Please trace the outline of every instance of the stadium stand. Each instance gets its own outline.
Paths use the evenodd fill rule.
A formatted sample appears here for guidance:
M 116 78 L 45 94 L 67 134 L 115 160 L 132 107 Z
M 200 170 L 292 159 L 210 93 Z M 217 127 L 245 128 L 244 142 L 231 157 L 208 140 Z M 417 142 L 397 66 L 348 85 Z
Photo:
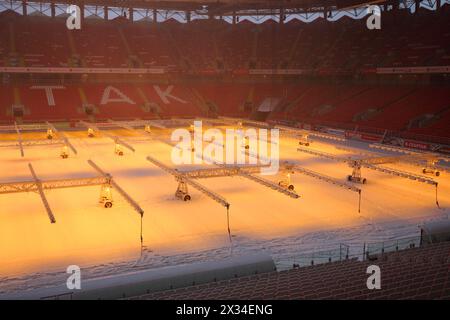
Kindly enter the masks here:
M 361 81 L 347 78 L 331 81 L 327 78 L 363 74 L 378 67 L 446 66 L 450 64 L 449 27 L 450 6 L 444 6 L 439 13 L 422 10 L 412 15 L 405 10 L 383 15 L 383 26 L 382 30 L 368 31 L 364 21 L 347 17 L 334 21 L 317 20 L 312 23 L 305 23 L 295 19 L 286 23 L 278 23 L 271 19 L 259 25 L 245 20 L 234 25 L 218 19 L 203 19 L 184 24 L 171 19 L 161 23 L 152 23 L 144 19 L 134 23 L 122 17 L 106 21 L 92 15 L 84 20 L 83 30 L 68 31 L 60 26 L 65 23 L 64 17 L 24 16 L 11 10 L 0 12 L 0 62 L 6 67 L 73 67 L 162 68 L 168 72 L 167 76 L 151 83 L 164 83 L 164 89 L 174 84 L 174 97 L 163 102 L 153 86 L 128 83 L 119 86 L 121 92 L 135 103 L 112 100 L 107 106 L 100 104 L 104 88 L 90 81 L 77 85 L 62 85 L 57 80 L 52 85 L 65 86 L 65 90 L 53 90 L 56 106 L 45 105 L 45 91 L 30 89 L 34 82 L 27 88 L 22 85 L 12 94 L 13 86 L 5 81 L 0 87 L 0 120 L 4 122 L 13 120 L 29 122 L 44 119 L 69 119 L 90 116 L 104 118 L 150 118 L 187 117 L 199 115 L 252 116 L 262 108 L 266 112 L 260 120 L 286 120 L 351 129 L 365 127 L 377 132 L 388 130 L 411 134 L 430 135 L 449 138 L 449 85 L 438 85 L 430 81 L 416 83 L 410 80 L 405 82 Z M 281 81 L 272 83 L 266 78 L 253 83 L 252 78 L 240 81 L 234 79 L 234 75 L 244 74 L 248 77 L 252 69 L 300 69 L 315 77 L 290 83 Z M 231 75 L 231 81 L 212 80 L 192 83 L 178 80 L 179 72 L 191 75 Z M 13 111 L 13 105 L 22 106 L 23 114 Z
M 30 19 L 21 17 L 15 21 L 12 26 L 14 31 L 14 45 L 16 52 L 20 54 L 21 65 L 25 66 L 36 67 L 63 66 L 67 66 L 68 60 L 70 53 L 66 31 L 62 28 L 55 28 L 55 23 L 44 17 L 37 17 Z
M 104 8 L 105 19 L 95 13 L 83 18 L 83 30 L 68 30 L 65 26 L 66 14 L 49 18 L 37 10 L 26 16 L 26 0 L 23 4 L 23 15 L 11 10 L 0 11 L 0 64 L 2 81 L 0 85 L 0 124 L 66 121 L 75 127 L 77 119 L 103 123 L 109 120 L 190 118 L 223 116 L 245 118 L 327 132 L 336 131 L 343 137 L 361 134 L 358 139 L 396 145 L 401 138 L 410 139 L 409 147 L 436 152 L 450 153 L 450 4 L 435 11 L 419 9 L 414 13 L 396 7 L 383 12 L 382 29 L 368 31 L 366 20 L 348 16 L 332 21 L 328 6 L 323 8 L 324 17 L 308 24 L 297 19 L 283 22 L 284 8 L 261 24 L 253 23 L 234 11 L 231 18 L 239 23 L 226 23 L 223 14 L 190 20 L 190 14 L 201 15 L 198 11 L 179 12 L 190 23 L 182 23 L 170 18 L 163 21 L 151 21 L 150 16 L 132 23 L 123 15 L 109 20 L 107 4 Z M 373 254 L 331 262 L 301 266 L 290 261 L 288 270 L 274 270 L 275 263 L 270 256 L 270 270 L 239 272 L 232 268 L 226 277 L 207 277 L 206 283 L 195 281 L 197 268 L 193 268 L 189 280 L 178 287 L 170 285 L 159 287 L 152 292 L 146 284 L 141 285 L 146 291 L 135 292 L 130 295 L 145 294 L 129 298 L 137 300 L 286 299 L 433 299 L 450 300 L 450 241 L 428 244 L 421 242 L 420 246 L 411 245 L 408 249 Z M 375 264 L 382 269 L 382 290 L 367 289 L 367 267 Z M 142 237 L 142 216 L 141 212 L 141 249 L 145 246 Z M 181 184 L 185 178 L 176 176 Z
M 25 121 L 33 121 L 45 119 L 60 120 L 86 118 L 85 106 L 92 106 L 93 114 L 100 118 L 130 119 L 138 117 L 147 118 L 161 117 L 165 118 L 176 117 L 191 117 L 200 115 L 200 109 L 194 102 L 191 89 L 187 87 L 170 85 L 147 85 L 135 86 L 127 84 L 111 84 L 109 85 L 86 85 L 82 86 L 72 85 L 35 85 L 15 87 L 11 86 L 0 86 L 0 104 L 2 108 L 0 120 L 12 119 L 11 114 L 12 107 L 15 103 L 13 98 L 17 95 L 16 104 L 23 105 L 27 112 L 21 118 Z
M 72 33 L 75 45 L 75 50 L 82 58 L 86 66 L 95 67 L 127 67 L 127 53 L 124 49 L 118 30 L 114 24 L 102 20 L 98 21 L 93 21 L 90 23 L 86 23 L 83 29 Z
M 143 22 L 138 22 L 133 24 L 122 24 L 118 27 L 123 36 L 124 42 L 125 40 L 129 49 L 129 54 L 136 57 L 137 66 L 149 68 L 151 67 L 164 66 L 171 68 L 176 66 L 171 59 L 170 50 L 168 44 L 163 40 L 164 36 L 161 31 L 161 27 Z
M 27 66 L 65 66 L 74 55 L 79 55 L 85 66 L 96 67 L 157 66 L 174 67 L 181 52 L 183 68 L 193 70 L 277 68 L 290 68 L 315 69 L 321 72 L 347 72 L 377 67 L 432 66 L 448 65 L 450 61 L 449 32 L 442 34 L 441 29 L 449 24 L 449 10 L 444 8 L 441 13 L 418 13 L 413 15 L 403 12 L 384 16 L 382 30 L 370 31 L 364 26 L 365 21 L 345 18 L 332 22 L 321 19 L 312 23 L 304 23 L 297 21 L 281 24 L 269 20 L 260 25 L 245 21 L 233 26 L 221 21 L 198 20 L 188 24 L 177 23 L 173 19 L 157 25 L 144 21 L 132 24 L 120 17 L 110 21 L 87 17 L 83 32 L 76 31 L 66 34 L 65 28 L 59 28 L 64 22 L 64 18 L 24 17 L 12 11 L 0 12 L 5 42 L 0 49 L 2 61 L 16 54 L 20 64 Z
M 179 85 L 115 84 L 97 84 L 73 85 L 20 85 L 19 94 L 14 93 L 14 86 L 0 86 L 0 103 L 2 110 L 0 120 L 14 119 L 11 112 L 13 103 L 23 105 L 27 112 L 22 116 L 23 121 L 46 119 L 57 120 L 86 117 L 84 105 L 94 106 L 94 116 L 102 118 L 154 118 L 187 117 L 200 116 L 204 110 L 210 117 L 218 115 L 240 117 L 249 116 L 270 101 L 270 106 L 268 110 L 269 120 L 294 120 L 308 123 L 321 124 L 360 125 L 378 129 L 417 133 L 438 135 L 442 137 L 450 137 L 448 126 L 450 92 L 446 86 L 402 86 L 382 85 L 374 86 L 341 84 L 343 85 L 305 84 L 286 85 L 280 84 L 222 84 Z M 50 96 L 47 97 L 46 88 L 51 88 Z
M 450 299 L 450 242 L 442 242 L 380 255 L 364 261 L 352 259 L 277 272 L 272 272 L 178 289 L 152 293 L 136 297 L 132 299 L 187 299 L 191 300 L 220 299 L 240 300 L 245 299 L 253 300 L 266 299 L 439 299 L 446 300 Z M 381 270 L 381 290 L 368 290 L 366 283 L 368 275 L 366 271 L 369 265 L 378 265 Z
M 85 118 L 85 114 L 82 110 L 82 105 L 77 87 L 57 86 L 46 87 L 51 89 L 51 93 L 48 93 L 45 86 L 37 86 L 20 86 L 19 89 L 21 101 L 27 111 L 23 117 L 23 121 L 35 121 L 43 119 L 56 120 L 66 120 L 72 118 Z
M 177 51 L 181 57 L 181 67 L 189 71 L 202 70 L 216 70 L 218 66 L 216 57 L 217 49 L 215 39 L 215 30 L 221 29 L 221 25 L 219 24 L 209 22 L 193 21 L 189 26 L 177 23 L 166 23 L 163 25 L 168 25 L 167 32 L 169 32 Z
M 14 103 L 13 93 L 13 89 L 11 87 L 7 86 L 0 86 L 0 121 L 7 122 L 5 121 L 11 120 L 13 119 L 12 110 L 12 106 Z

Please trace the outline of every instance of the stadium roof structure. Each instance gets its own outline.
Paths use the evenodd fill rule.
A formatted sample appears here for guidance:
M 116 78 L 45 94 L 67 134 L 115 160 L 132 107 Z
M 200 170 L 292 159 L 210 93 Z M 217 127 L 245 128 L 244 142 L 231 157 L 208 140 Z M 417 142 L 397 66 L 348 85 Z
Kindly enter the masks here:
M 444 5 L 449 3 L 448 0 L 0 0 L 0 12 L 10 11 L 29 16 L 40 16 L 63 17 L 67 16 L 66 10 L 69 5 L 77 5 L 82 8 L 82 18 L 111 20 L 121 16 L 132 21 L 144 21 L 163 22 L 173 19 L 179 22 L 188 22 L 199 19 L 218 18 L 229 23 L 237 23 L 247 20 L 258 24 L 270 20 L 282 23 L 297 19 L 306 22 L 311 22 L 320 17 L 333 21 L 337 20 L 344 16 L 356 19 L 362 18 L 368 14 L 367 6 L 374 5 L 381 6 L 381 10 L 386 11 L 398 9 L 406 9 L 414 13 L 419 8 L 424 8 L 432 11 L 437 10 Z
M 69 4 L 92 6 L 102 6 L 127 8 L 150 9 L 192 11 L 205 14 L 220 15 L 234 14 L 237 12 L 243 12 L 251 10 L 279 10 L 281 9 L 298 12 L 307 12 L 344 10 L 362 7 L 372 4 L 398 4 L 399 0 L 56 0 L 36 0 L 30 1 L 24 0 L 10 1 L 13 2 L 22 3 Z M 415 0 L 406 0 L 409 2 L 415 2 Z

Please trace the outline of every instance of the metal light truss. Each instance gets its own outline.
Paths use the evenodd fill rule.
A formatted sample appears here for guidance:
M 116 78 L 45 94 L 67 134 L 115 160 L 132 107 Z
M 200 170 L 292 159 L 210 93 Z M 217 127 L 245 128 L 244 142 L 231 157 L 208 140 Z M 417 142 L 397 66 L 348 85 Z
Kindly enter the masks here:
M 219 120 L 215 119 L 207 119 L 201 118 L 202 121 L 211 122 L 209 123 L 216 124 L 216 123 L 229 124 L 235 125 L 238 123 L 237 122 L 252 124 L 256 127 L 258 127 L 270 129 L 271 127 L 270 125 L 264 122 L 262 122 L 251 120 L 242 119 L 225 117 L 218 117 Z M 265 141 L 272 144 L 279 144 L 275 141 L 273 141 L 268 139 L 264 139 L 260 136 L 257 140 L 264 141 Z M 243 138 L 245 136 L 242 134 L 237 134 L 237 137 Z M 259 156 L 254 156 L 257 157 Z
M 37 192 L 38 190 L 37 186 L 35 181 L 26 181 L 22 182 L 16 182 L 0 183 L 0 194 L 16 193 L 27 192 Z
M 148 134 L 149 136 L 151 141 L 158 141 L 167 145 L 170 147 L 172 147 L 179 148 L 176 143 L 172 142 L 170 139 L 166 139 L 156 135 L 150 133 Z M 143 141 L 149 141 L 149 139 L 143 139 L 145 140 L 140 140 Z
M 100 130 L 98 126 L 97 125 L 93 123 L 90 123 L 83 121 L 78 122 L 81 124 L 85 127 L 89 129 L 90 128 L 113 140 L 115 143 L 120 144 L 127 148 L 133 152 L 135 152 L 135 149 L 130 145 L 129 144 L 118 137 L 105 132 Z
M 401 177 L 433 185 L 437 185 L 438 183 L 432 179 L 419 175 L 414 174 L 407 172 L 380 166 L 375 165 L 368 163 L 364 163 L 364 161 L 361 165 L 361 166 L 366 168 L 378 171 L 392 175 Z
M 358 206 L 358 212 L 360 212 L 361 206 L 361 195 L 362 191 L 361 189 L 356 187 L 351 184 L 345 183 L 320 173 L 301 167 L 297 165 L 285 164 L 282 166 L 289 170 L 303 174 L 320 180 L 331 184 L 348 190 L 359 193 L 358 194 L 359 199 Z
M 296 150 L 306 153 L 337 161 L 350 163 L 367 164 L 376 164 L 393 163 L 410 159 L 424 159 L 427 157 L 423 155 L 399 156 L 375 156 L 363 158 L 341 157 L 328 153 L 320 151 L 304 148 L 298 148 Z
M 313 171 L 299 166 L 295 164 L 285 163 L 279 165 L 286 170 L 298 172 L 312 177 L 332 184 L 358 193 L 359 195 L 359 202 L 358 211 L 360 211 L 361 195 L 361 189 L 356 187 L 351 184 L 341 182 L 335 179 L 319 173 Z M 315 155 L 319 155 L 319 156 L 328 158 L 334 160 L 348 163 L 351 159 L 344 159 L 331 154 L 313 150 L 305 148 L 298 148 L 302 151 Z M 255 156 L 253 153 L 245 152 L 250 155 Z
M 420 161 L 420 159 L 415 161 L 414 160 L 406 161 L 402 161 L 409 164 L 415 166 L 423 168 L 423 167 L 427 165 Z M 436 164 L 434 164 L 433 167 L 434 168 L 439 171 L 441 171 L 450 172 L 450 167 L 442 165 Z
M 344 158 L 340 157 L 327 153 L 319 151 L 303 148 L 297 148 L 297 150 L 303 152 L 337 161 L 349 163 L 352 166 L 359 166 L 397 176 L 413 180 L 430 184 L 437 185 L 435 181 L 426 177 L 394 169 L 377 166 L 376 164 L 391 163 L 396 161 L 400 161 L 398 156 L 377 157 L 362 159 Z
M 57 130 L 51 123 L 47 122 L 46 125 L 39 124 L 31 125 L 20 125 L 14 124 L 14 129 L 17 135 L 17 141 L 0 141 L 0 147 L 19 147 L 22 157 L 24 157 L 24 147 L 33 146 L 42 146 L 61 145 L 65 145 L 69 147 L 76 155 L 77 151 L 73 145 L 69 141 L 67 137 L 62 133 L 57 131 Z M 61 137 L 57 139 L 32 139 L 24 140 L 21 134 L 21 130 L 39 130 L 48 129 L 50 128 Z M 2 129 L 7 127 L 0 127 L 0 131 L 7 131 Z
M 161 169 L 174 176 L 183 175 L 183 173 L 181 173 L 177 170 L 169 167 L 164 164 L 158 160 L 150 156 L 147 156 L 147 160 Z
M 130 195 L 125 192 L 113 179 L 111 175 L 106 173 L 95 164 L 92 160 L 88 160 L 88 162 L 95 170 L 101 174 L 101 176 L 83 178 L 71 179 L 41 180 L 38 178 L 31 164 L 28 165 L 33 178 L 33 180 L 27 181 L 0 183 L 0 194 L 18 193 L 25 192 L 35 192 L 39 193 L 45 207 L 51 223 L 55 223 L 56 220 L 47 200 L 44 193 L 45 190 L 92 186 L 103 185 L 107 184 L 112 186 L 127 202 L 131 207 L 140 214 L 142 219 L 144 212 L 142 208 L 132 199 Z M 142 239 L 142 232 L 141 234 L 141 241 Z
M 155 123 L 151 121 L 143 121 L 139 120 L 135 121 L 118 121 L 108 120 L 109 123 L 121 128 L 128 130 L 135 133 L 139 137 L 137 141 L 134 137 L 132 140 L 134 141 L 147 142 L 151 140 L 156 140 L 160 142 L 164 143 L 172 147 L 177 146 L 171 141 L 157 136 L 149 132 L 143 130 L 139 130 L 134 127 L 139 127 L 147 125 L 158 127 L 163 129 L 167 127 L 160 125 L 155 125 Z
M 343 137 L 339 137 L 338 135 L 335 135 L 327 133 L 311 131 L 308 131 L 308 135 L 318 137 L 324 138 L 326 139 L 338 141 L 344 142 L 347 140 Z
M 305 135 L 318 137 L 327 139 L 332 140 L 344 142 L 346 141 L 346 139 L 337 135 L 326 133 L 308 130 L 295 128 L 281 125 L 277 125 L 274 127 L 283 131 L 288 132 L 292 134 Z
M 296 136 L 299 135 L 305 135 L 319 137 L 332 140 L 344 142 L 346 139 L 337 135 L 326 133 L 308 130 L 295 128 L 281 125 L 277 125 L 273 128 L 287 132 Z M 225 117 L 219 117 L 220 120 L 225 123 L 230 123 L 234 125 L 238 122 L 251 124 L 257 127 L 272 128 L 268 123 L 264 122 L 257 121 L 245 119 Z
M 20 146 L 24 147 L 29 146 L 43 146 L 60 145 L 64 145 L 65 143 L 64 139 L 34 139 L 24 140 L 20 138 L 20 140 L 16 141 L 4 141 L 0 142 L 0 147 L 15 147 Z
M 417 153 L 415 154 L 408 154 L 397 156 L 381 156 L 362 159 L 361 161 L 365 163 L 375 164 L 392 163 L 399 162 L 412 163 L 416 163 L 419 161 L 433 162 L 436 161 L 436 162 L 441 159 L 434 154 L 422 153 Z
M 356 187 L 351 184 L 341 182 L 335 179 L 319 173 L 313 171 L 299 166 L 295 164 L 284 163 L 279 165 L 286 170 L 298 172 L 315 178 L 349 190 L 359 193 L 359 201 L 358 212 L 360 211 L 361 195 L 361 189 Z M 347 162 L 346 159 L 341 159 L 330 154 L 317 151 L 320 156 L 328 157 L 334 160 L 342 160 L 343 162 Z M 306 152 L 316 154 L 316 151 L 308 149 L 302 149 Z M 254 156 L 253 154 L 247 153 L 249 154 Z
M 46 210 L 51 223 L 55 223 L 56 221 L 53 213 L 50 207 L 47 199 L 45 196 L 42 184 L 40 180 L 38 179 L 36 174 L 30 162 L 28 165 L 36 186 L 39 194 Z
M 376 157 L 361 159 L 343 158 L 327 153 L 303 148 L 299 148 L 296 150 L 303 152 L 319 156 L 338 161 L 347 163 L 354 168 L 354 171 L 363 167 L 395 176 L 413 180 L 418 182 L 430 184 L 435 186 L 436 194 L 436 204 L 439 208 L 438 195 L 438 183 L 432 179 L 419 175 L 395 169 L 391 168 L 383 167 L 375 164 L 388 163 L 395 162 L 405 158 L 406 156 Z M 415 157 L 415 155 L 407 155 L 406 157 Z
M 450 168 L 446 166 L 436 164 L 438 161 L 442 161 L 449 162 L 450 158 L 444 155 L 428 151 L 412 150 L 411 149 L 397 146 L 393 146 L 376 143 L 368 145 L 373 148 L 389 151 L 402 153 L 406 154 L 402 156 L 398 156 L 398 161 L 399 161 L 417 166 L 422 166 L 429 167 L 435 170 L 442 171 L 450 172 Z
M 67 179 L 49 180 L 41 181 L 42 188 L 45 190 L 57 189 L 77 187 L 83 187 L 100 185 L 107 184 L 108 180 L 104 177 L 100 176 L 101 177 L 92 177 L 72 179 Z M 38 188 L 35 181 L 24 181 L 22 182 L 14 182 L 0 183 L 0 194 L 18 193 L 25 192 L 37 192 Z
M 402 171 L 384 167 L 368 164 L 364 164 L 361 166 L 363 166 L 370 169 L 397 176 L 424 183 L 430 184 L 435 186 L 435 202 L 438 208 L 440 208 L 439 202 L 438 199 L 438 182 L 435 181 L 426 177 Z
M 13 124 L 15 125 L 15 130 L 17 134 L 18 138 L 18 143 L 22 158 L 23 156 L 24 158 L 24 152 L 22 144 L 22 139 L 20 131 L 18 128 L 17 123 Z
M 443 161 L 450 162 L 450 158 L 442 154 L 426 151 L 413 150 L 404 147 L 387 145 L 379 143 L 373 143 L 375 144 L 370 144 L 369 147 L 382 150 L 403 153 L 413 156 L 417 158 L 423 158 L 423 160 L 432 159 L 442 160 Z
M 114 121 L 110 119 L 109 118 L 108 122 L 116 126 L 133 132 L 137 132 L 137 130 L 128 123 L 130 122 L 122 122 Z
M 0 132 L 4 131 L 8 132 L 13 131 L 15 131 L 16 126 L 19 130 L 24 131 L 36 131 L 45 130 L 47 129 L 47 125 L 45 124 L 16 124 L 15 122 L 15 125 L 12 125 L 0 126 Z
M 410 160 L 415 158 L 417 158 L 412 155 L 411 156 L 407 155 L 402 155 L 404 156 L 379 156 L 375 157 L 363 158 L 356 161 L 358 161 L 362 163 L 371 164 L 378 164 L 395 163 L 397 162 Z
M 245 172 L 241 172 L 240 174 L 241 176 L 251 180 L 264 186 L 281 193 L 286 195 L 292 198 L 296 199 L 300 197 L 298 194 L 283 187 L 273 182 L 258 176 L 253 175 Z
M 224 198 L 218 194 L 208 189 L 197 182 L 190 179 L 184 176 L 182 177 L 178 176 L 178 179 L 182 179 L 185 182 L 201 192 L 220 204 L 228 209 L 230 207 L 230 203 Z
M 290 197 L 295 198 L 299 198 L 298 194 L 285 188 L 264 178 L 252 175 L 260 172 L 261 168 L 270 166 L 261 164 L 257 165 L 231 166 L 227 166 L 223 164 L 219 164 L 209 159 L 210 162 L 220 166 L 217 168 L 203 169 L 191 171 L 187 174 L 193 174 L 197 179 L 198 174 L 203 175 L 206 177 L 214 177 L 239 175 L 249 179 L 271 189 L 282 193 Z M 259 159 L 259 155 L 253 155 L 256 157 Z M 247 151 L 246 149 L 246 154 L 250 155 Z M 199 176 L 200 179 L 203 176 Z
M 244 167 L 230 166 L 229 167 L 209 168 L 199 169 L 191 171 L 181 172 L 183 175 L 192 179 L 198 179 L 211 178 L 220 177 L 235 176 L 244 173 L 248 174 L 257 173 L 260 171 L 261 166 L 248 166 Z
M 130 130 L 135 128 L 133 127 L 141 127 L 146 125 L 150 125 L 150 126 L 162 129 L 166 129 L 166 126 L 154 120 L 143 120 L 123 121 L 118 121 L 108 120 L 109 123 L 112 123 L 118 126 L 129 129 Z
M 4 194 L 26 192 L 37 192 L 40 196 L 51 222 L 55 224 L 56 220 L 43 190 L 88 186 L 100 185 L 108 182 L 104 177 L 98 177 L 75 179 L 45 180 L 47 181 L 40 180 L 37 176 L 31 164 L 28 164 L 33 180 L 29 181 L 14 182 L 4 183 L 0 183 L 0 194 Z
M 48 122 L 46 122 L 47 126 L 61 137 L 61 139 L 64 143 L 65 145 L 71 149 L 74 154 L 76 154 L 78 153 L 76 149 L 70 142 L 63 132 L 58 131 L 54 125 Z
M 269 180 L 253 175 L 260 172 L 261 168 L 270 166 L 263 164 L 255 165 L 233 166 L 227 166 L 223 164 L 216 163 L 210 159 L 210 162 L 220 166 L 217 168 L 203 169 L 191 171 L 187 173 L 197 178 L 209 177 L 215 177 L 228 176 L 239 175 L 249 179 L 271 189 L 282 193 L 290 197 L 295 198 L 299 198 L 298 194 L 283 187 Z M 245 153 L 250 156 L 251 154 L 245 149 Z M 257 155 L 251 155 L 259 159 L 261 158 Z
M 339 157 L 333 154 L 328 153 L 311 149 L 298 147 L 297 150 L 298 151 L 321 157 L 329 159 L 336 161 L 348 163 L 350 161 L 354 161 L 353 159 L 349 157 L 347 158 Z
M 180 172 L 167 166 L 158 160 L 148 155 L 147 160 L 166 172 L 174 176 L 178 181 L 182 181 L 190 185 L 215 201 L 222 205 L 228 209 L 230 205 L 226 199 L 221 196 L 189 178 L 189 176 L 185 173 Z
M 339 146 L 335 146 L 335 149 L 343 151 L 351 152 L 351 153 L 359 155 L 359 156 L 372 157 L 376 154 L 374 153 L 361 151 L 361 150 L 350 147 L 342 146 L 337 145 Z
M 127 193 L 115 182 L 110 174 L 105 172 L 97 165 L 91 160 L 88 160 L 88 163 L 109 182 L 112 186 L 127 202 L 132 208 L 142 216 L 143 216 L 144 212 L 143 210 L 135 200 Z
M 297 165 L 292 165 L 294 166 L 286 166 L 290 169 L 294 171 L 326 182 L 343 188 L 354 192 L 361 193 L 361 189 L 356 187 L 351 184 L 345 183 L 333 178 L 317 172 L 301 167 Z
M 402 147 L 396 146 L 387 145 L 379 143 L 373 143 L 368 145 L 371 148 L 383 150 L 388 151 L 393 151 L 408 154 L 416 154 L 419 152 L 416 152 L 410 149 Z
M 148 121 L 118 121 L 108 120 L 108 124 L 109 123 L 117 127 L 125 129 L 130 131 L 134 133 L 138 136 L 143 137 L 143 141 L 148 141 L 150 137 L 153 139 L 156 137 L 150 133 L 144 130 L 140 130 L 134 127 L 140 127 L 148 125 L 152 126 L 152 124 Z

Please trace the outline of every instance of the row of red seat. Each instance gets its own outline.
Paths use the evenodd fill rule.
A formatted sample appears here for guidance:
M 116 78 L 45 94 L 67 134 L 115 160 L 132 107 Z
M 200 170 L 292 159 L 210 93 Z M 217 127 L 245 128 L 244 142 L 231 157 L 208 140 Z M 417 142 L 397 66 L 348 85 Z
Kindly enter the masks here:
M 279 272 L 273 272 L 183 288 L 147 294 L 131 299 L 168 299 L 173 300 L 182 299 L 186 300 L 226 299 L 249 300 L 272 299 L 439 299 L 446 300 L 450 299 L 450 271 L 449 267 L 450 257 L 450 241 L 426 246 L 380 255 L 376 261 L 367 261 L 347 260 L 306 267 Z M 370 265 L 375 265 L 379 267 L 381 272 L 381 289 L 368 289 L 366 284 L 368 276 L 366 268 Z
M 6 86 L 0 87 L 0 121 L 13 120 L 12 109 L 13 104 L 22 105 L 24 109 L 23 121 L 63 120 L 74 119 L 87 117 L 86 108 L 90 108 L 94 115 L 100 118 L 126 118 L 139 117 L 143 118 L 160 117 L 176 117 L 199 116 L 201 109 L 193 102 L 192 95 L 187 87 L 167 85 L 143 85 L 139 86 L 125 85 L 96 85 L 79 87 L 70 85 L 68 86 L 22 86 L 14 87 Z
M 197 20 L 185 25 L 171 20 L 158 24 L 146 22 L 129 23 L 125 20 L 111 21 L 87 19 L 80 30 L 68 31 L 65 27 L 65 18 L 25 17 L 10 11 L 0 13 L 0 32 L 3 40 L 0 46 L 0 58 L 7 66 L 15 63 L 26 66 L 65 66 L 73 63 L 73 57 L 80 57 L 79 66 L 100 67 L 148 67 L 155 66 L 174 67 L 191 70 L 267 68 L 297 68 L 353 71 L 373 67 L 429 66 L 450 65 L 450 31 L 450 9 L 446 5 L 437 13 L 423 10 L 413 15 L 404 10 L 395 13 L 383 12 L 381 30 L 367 30 L 365 19 L 357 20 L 346 17 L 333 22 L 320 19 L 311 23 L 305 23 L 295 20 L 285 24 L 277 24 L 272 19 L 260 25 L 244 22 L 232 25 L 220 20 Z M 18 62 L 9 59 L 10 55 L 18 57 Z
M 247 84 L 207 85 L 149 85 L 113 84 L 113 85 L 22 86 L 17 87 L 5 86 L 0 87 L 0 120 L 13 119 L 11 108 L 13 104 L 23 105 L 25 109 L 23 120 L 71 119 L 86 116 L 84 106 L 92 104 L 95 116 L 116 118 L 131 117 L 182 117 L 214 114 L 241 117 L 247 116 L 256 111 L 270 112 L 269 119 L 295 120 L 314 123 L 318 122 L 357 125 L 383 129 L 402 131 L 449 137 L 448 127 L 450 112 L 450 91 L 447 86 L 379 86 L 357 85 L 298 84 L 294 85 L 272 84 L 251 85 Z M 424 125 L 411 123 L 415 121 L 420 122 L 422 117 L 433 118 Z
M 415 86 L 409 85 L 397 86 L 377 85 L 373 86 L 363 85 L 309 85 L 297 91 L 297 99 L 285 108 L 276 110 L 271 115 L 272 119 L 297 120 L 302 122 L 325 123 L 335 123 L 353 125 L 360 125 L 368 127 L 400 131 L 408 131 L 430 135 L 450 137 L 450 133 L 448 129 L 450 101 L 450 91 L 447 85 L 437 86 Z M 426 117 L 433 119 L 421 127 L 420 120 Z M 418 120 L 414 125 L 414 120 Z

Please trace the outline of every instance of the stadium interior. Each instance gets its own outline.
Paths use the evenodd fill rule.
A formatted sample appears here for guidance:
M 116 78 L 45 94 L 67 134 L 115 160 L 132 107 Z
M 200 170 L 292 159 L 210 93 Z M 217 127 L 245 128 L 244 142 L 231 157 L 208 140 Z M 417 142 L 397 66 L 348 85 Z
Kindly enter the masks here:
M 0 1 L 0 137 L 0 143 L 11 142 L 11 136 L 33 126 L 53 124 L 59 131 L 76 132 L 97 124 L 122 123 L 123 129 L 144 122 L 165 124 L 175 120 L 209 119 L 232 125 L 231 119 L 240 119 L 249 125 L 296 128 L 329 135 L 340 134 L 343 138 L 398 148 L 397 152 L 427 152 L 440 159 L 441 177 L 434 177 L 444 191 L 440 193 L 442 207 L 449 203 L 447 176 L 450 150 L 450 1 L 438 0 L 335 1 L 331 0 L 269 0 L 97 1 L 76 1 L 81 7 L 81 29 L 69 30 L 66 24 L 71 15 L 65 11 L 71 1 Z M 427 238 L 423 227 L 420 240 L 401 245 L 393 239 L 391 249 L 366 250 L 357 257 L 339 249 L 339 259 L 329 256 L 319 263 L 317 257 L 309 257 L 306 264 L 291 263 L 282 271 L 278 265 L 264 269 L 263 262 L 252 262 L 239 268 L 245 271 L 228 274 L 223 270 L 212 278 L 202 268 L 196 275 L 186 274 L 184 283 L 174 276 L 141 275 L 148 283 L 137 291 L 137 285 L 108 288 L 111 298 L 140 299 L 236 299 L 240 300 L 283 299 L 450 299 L 450 225 L 447 229 Z M 374 263 L 383 269 L 383 290 L 366 290 L 366 268 Z M 367 28 L 367 7 L 375 4 L 381 11 L 381 30 Z M 44 295 L 53 299 L 77 298 L 76 294 L 58 290 Z M 105 285 L 92 282 L 92 290 Z M 44 296 L 38 289 L 32 299 Z M 8 291 L 0 286 L 0 298 Z M 398 176 L 405 175 L 404 167 L 400 167 Z M 100 290 L 95 298 L 105 298 Z M 19 291 L 12 297 L 23 298 Z M 39 158 L 35 152 L 30 161 Z M 116 147 L 120 140 L 115 136 Z

